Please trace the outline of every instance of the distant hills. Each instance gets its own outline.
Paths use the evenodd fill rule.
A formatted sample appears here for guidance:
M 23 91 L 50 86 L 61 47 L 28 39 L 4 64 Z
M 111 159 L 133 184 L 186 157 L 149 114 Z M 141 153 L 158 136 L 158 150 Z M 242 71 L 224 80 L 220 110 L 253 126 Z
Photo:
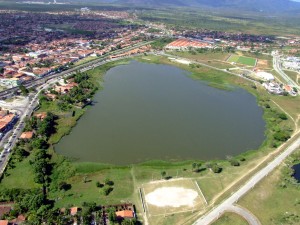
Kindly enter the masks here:
M 293 1 L 289 0 L 117 0 L 112 2 L 127 4 L 130 4 L 138 6 L 175 6 L 198 7 L 224 8 L 241 9 L 253 11 L 269 11 L 267 12 L 276 11 L 287 11 L 296 9 L 300 9 L 300 2 Z

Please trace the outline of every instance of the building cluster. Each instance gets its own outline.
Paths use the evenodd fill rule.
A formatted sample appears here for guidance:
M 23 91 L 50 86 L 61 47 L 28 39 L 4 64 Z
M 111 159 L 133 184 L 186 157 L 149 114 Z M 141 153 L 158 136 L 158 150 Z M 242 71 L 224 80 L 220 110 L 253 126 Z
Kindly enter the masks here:
M 114 212 L 116 219 L 116 220 L 121 222 L 122 220 L 127 219 L 136 219 L 136 215 L 134 207 L 134 205 L 130 203 L 129 204 L 125 204 L 111 205 L 97 207 L 97 211 L 102 214 L 101 215 L 100 217 L 101 219 L 103 224 L 109 224 L 109 214 L 112 210 Z M 63 213 L 65 213 L 67 209 L 68 210 L 70 211 L 70 215 L 74 217 L 79 214 L 83 210 L 79 207 L 72 207 L 69 209 L 62 208 L 60 211 Z M 78 224 L 78 223 L 75 218 L 74 223 L 74 224 Z M 94 218 L 96 217 L 95 215 Z
M 0 140 L 2 139 L 7 132 L 11 130 L 16 123 L 19 117 L 17 114 L 13 113 L 8 110 L 7 110 L 0 108 Z
M 8 87 L 16 86 L 20 84 L 58 71 L 83 58 L 91 55 L 95 56 L 99 56 L 114 50 L 124 48 L 140 42 L 139 36 L 146 31 L 145 27 L 133 25 L 121 25 L 114 20 L 105 18 L 101 13 L 95 13 L 96 17 L 90 18 L 90 14 L 85 15 L 77 14 L 64 15 L 60 14 L 37 13 L 31 14 L 27 13 L 0 11 L 0 34 L 1 38 L 0 43 L 0 79 L 0 85 Z M 59 27 L 66 23 L 70 28 L 62 31 Z M 116 12 L 112 13 L 106 12 L 105 15 L 116 16 Z M 122 12 L 119 16 L 125 16 Z
M 280 84 L 274 81 L 267 81 L 269 82 L 265 82 L 262 84 L 263 86 L 269 93 L 279 95 L 283 95 L 288 94 L 292 96 L 296 96 L 297 94 L 293 88 L 289 85 L 286 85 Z
M 112 59 L 116 58 L 120 58 L 130 56 L 137 54 L 145 53 L 150 51 L 151 50 L 151 46 L 149 45 L 145 45 L 147 46 L 143 46 L 130 50 L 120 54 L 112 55 L 109 57 Z
M 208 42 L 206 42 L 197 40 L 182 38 L 180 39 L 178 39 L 168 44 L 165 48 L 169 50 L 187 50 L 190 48 L 211 48 L 214 46 Z
M 300 72 L 300 57 L 287 57 L 283 59 L 281 60 L 283 60 L 282 65 L 284 68 L 295 71 Z
M 2 219 L 2 220 L 0 219 L 0 225 L 17 225 L 21 224 L 25 222 L 26 218 L 24 215 L 20 214 L 15 218 L 11 220 Z M 8 215 L 13 209 L 13 202 L 5 202 L 7 203 L 2 203 L 0 206 L 0 218 L 2 218 L 6 215 Z
M 120 222 L 126 219 L 136 219 L 135 207 L 130 202 L 126 204 L 111 205 L 103 206 L 97 206 L 95 211 L 92 212 L 93 222 L 95 222 L 91 224 L 96 224 L 96 220 L 102 224 L 110 224 L 109 219 L 109 214 L 112 210 L 115 215 L 116 220 Z M 67 216 L 71 220 L 69 224 L 80 224 L 82 208 L 78 207 L 72 207 L 68 209 L 64 208 L 59 209 L 59 213 L 63 216 Z M 0 219 L 0 225 L 17 225 L 26 223 L 26 215 L 20 214 L 15 218 L 10 220 L 6 219 Z M 8 202 L 0 204 L 0 218 L 4 218 L 12 212 L 14 208 L 14 202 Z M 102 214 L 97 218 L 96 214 Z

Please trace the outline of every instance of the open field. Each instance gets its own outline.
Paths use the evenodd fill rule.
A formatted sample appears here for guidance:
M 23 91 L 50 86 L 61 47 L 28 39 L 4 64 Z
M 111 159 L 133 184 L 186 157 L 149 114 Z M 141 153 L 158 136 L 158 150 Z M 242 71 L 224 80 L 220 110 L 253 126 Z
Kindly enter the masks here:
M 248 225 L 248 222 L 238 215 L 234 213 L 230 213 L 228 212 L 224 214 L 218 219 L 218 220 L 211 224 L 214 225 Z
M 67 182 L 73 187 L 69 190 L 64 192 L 57 192 L 50 197 L 61 199 L 56 202 L 56 207 L 62 207 L 70 204 L 75 205 L 82 205 L 83 202 L 95 202 L 103 204 L 118 204 L 130 201 L 132 201 L 133 190 L 133 182 L 130 173 L 129 169 L 105 169 L 107 170 L 99 171 L 94 173 L 82 174 L 78 174 L 70 178 Z M 104 183 L 105 178 L 108 178 L 114 182 L 113 189 L 109 195 L 105 196 L 102 192 L 103 187 L 99 189 L 96 185 L 96 182 Z M 86 182 L 83 180 L 86 179 Z
M 291 79 L 297 83 L 299 83 L 300 73 L 292 71 L 286 70 L 284 70 L 284 74 L 285 72 Z
M 284 171 L 288 165 L 283 164 L 274 171 L 238 202 L 242 206 L 249 210 L 260 220 L 261 224 L 276 225 L 284 224 L 293 225 L 300 225 L 300 210 L 299 205 L 300 201 L 299 194 L 299 184 L 295 185 L 288 183 L 284 177 Z M 288 163 L 289 159 L 285 161 Z
M 168 214 L 180 213 L 183 212 L 192 211 L 197 208 L 197 210 L 204 209 L 206 205 L 205 201 L 202 196 L 201 191 L 198 187 L 196 183 L 191 179 L 179 179 L 177 180 L 170 180 L 168 181 L 164 180 L 147 183 L 143 185 L 143 190 L 149 216 L 162 216 Z
M 229 53 L 221 52 L 210 52 L 210 51 L 203 53 L 198 53 L 197 51 L 193 51 L 193 53 L 192 53 L 188 51 L 170 51 L 169 54 L 173 54 L 184 58 L 188 58 L 194 60 L 201 60 L 205 61 L 212 60 L 226 61 L 226 60 L 230 55 Z
M 256 64 L 256 59 L 248 57 L 235 55 L 231 55 L 228 59 L 227 61 L 230 62 L 239 63 L 237 64 L 242 64 L 250 66 L 255 66 Z
M 35 183 L 34 180 L 34 176 L 33 171 L 30 165 L 29 161 L 33 159 L 32 155 L 29 156 L 29 157 L 25 159 L 21 162 L 17 163 L 14 168 L 8 169 L 7 169 L 3 179 L 1 181 L 1 188 L 16 188 L 21 187 L 26 189 L 40 187 L 40 185 Z

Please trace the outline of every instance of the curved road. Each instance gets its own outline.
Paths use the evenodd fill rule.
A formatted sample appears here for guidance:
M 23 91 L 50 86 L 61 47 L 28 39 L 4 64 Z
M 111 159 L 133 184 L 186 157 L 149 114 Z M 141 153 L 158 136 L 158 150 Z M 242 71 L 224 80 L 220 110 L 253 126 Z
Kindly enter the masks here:
M 271 172 L 279 165 L 292 153 L 300 146 L 300 138 L 298 138 L 289 146 L 278 156 L 270 163 L 268 165 L 258 172 L 243 186 L 231 196 L 215 208 L 199 219 L 193 224 L 196 225 L 208 225 L 214 221 L 221 215 L 226 211 L 227 211 L 243 196 L 249 191 L 259 182 Z
M 234 205 L 230 206 L 229 206 L 226 211 L 235 213 L 243 217 L 248 223 L 248 224 L 253 225 L 261 225 L 261 223 L 259 221 L 252 213 L 240 206 Z

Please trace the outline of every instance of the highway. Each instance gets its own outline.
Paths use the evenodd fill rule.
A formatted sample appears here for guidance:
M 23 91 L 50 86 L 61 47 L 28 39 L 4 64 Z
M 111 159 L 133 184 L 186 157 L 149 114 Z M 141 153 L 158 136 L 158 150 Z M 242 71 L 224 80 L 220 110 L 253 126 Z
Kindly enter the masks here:
M 38 104 L 38 97 L 41 92 L 42 91 L 46 89 L 57 81 L 56 79 L 52 79 L 42 86 L 40 88 L 38 92 L 34 94 L 29 94 L 28 99 L 28 103 L 20 113 L 19 121 L 14 129 L 10 132 L 11 136 L 7 137 L 8 141 L 4 146 L 4 150 L 1 152 L 0 157 L 1 161 L 0 162 L 0 175 L 1 177 L 5 169 L 11 155 L 11 152 L 13 148 L 21 134 L 23 129 L 24 129 L 25 123 L 26 118 L 31 115 L 34 110 Z M 2 146 L 4 142 L 6 138 L 3 138 L 3 141 L 1 141 Z
M 249 191 L 259 182 L 271 172 L 278 166 L 291 154 L 300 147 L 300 138 L 298 138 L 290 145 L 278 156 L 271 162 L 265 167 L 258 172 L 237 191 L 227 199 L 220 204 L 205 215 L 203 216 L 194 223 L 194 225 L 208 225 L 220 217 L 224 212 L 229 211 L 236 202 Z
M 9 132 L 5 136 L 0 143 L 0 145 L 4 146 L 4 150 L 0 154 L 0 177 L 1 177 L 8 163 L 9 159 L 11 155 L 11 151 L 19 138 L 25 125 L 25 121 L 26 117 L 30 116 L 38 104 L 38 97 L 41 92 L 46 89 L 51 85 L 55 84 L 58 80 L 62 78 L 67 77 L 77 72 L 77 71 L 84 72 L 107 63 L 115 61 L 120 60 L 120 58 L 112 59 L 105 59 L 110 56 L 105 57 L 94 61 L 80 66 L 64 72 L 60 73 L 55 76 L 50 78 L 48 77 L 41 83 L 38 82 L 33 84 L 40 87 L 37 88 L 38 92 L 33 94 L 31 92 L 28 97 L 28 104 L 22 107 L 18 106 L 17 109 L 20 113 L 19 121 L 13 130 Z M 15 95 L 15 90 L 6 90 L 5 96 L 8 92 L 11 96 Z M 130 56 L 124 57 L 121 58 L 128 58 L 140 55 L 138 54 Z M 145 45 L 150 43 L 144 43 L 141 45 Z M 1 106 L 1 101 L 0 104 Z
M 281 68 L 280 59 L 279 61 L 279 56 L 278 56 L 274 54 L 273 55 L 273 67 L 278 74 L 285 80 L 287 84 L 298 89 L 300 92 L 300 86 L 294 81 L 286 74 L 284 72 Z
M 46 76 L 29 81 L 23 84 L 26 88 L 30 88 L 38 86 L 44 84 L 46 81 L 51 79 L 73 74 L 80 70 L 81 71 L 85 71 L 93 68 L 99 65 L 99 63 L 103 62 L 104 61 L 112 55 L 119 54 L 123 53 L 142 46 L 150 44 L 153 41 L 149 41 L 147 42 L 142 42 L 127 48 L 122 49 L 114 51 L 111 52 L 100 57 L 96 59 L 75 67 L 69 69 L 62 72 L 58 73 L 53 72 Z M 19 90 L 19 89 L 18 85 L 17 87 L 10 88 L 0 92 L 0 99 L 4 99 L 13 97 L 15 94 L 15 92 Z

